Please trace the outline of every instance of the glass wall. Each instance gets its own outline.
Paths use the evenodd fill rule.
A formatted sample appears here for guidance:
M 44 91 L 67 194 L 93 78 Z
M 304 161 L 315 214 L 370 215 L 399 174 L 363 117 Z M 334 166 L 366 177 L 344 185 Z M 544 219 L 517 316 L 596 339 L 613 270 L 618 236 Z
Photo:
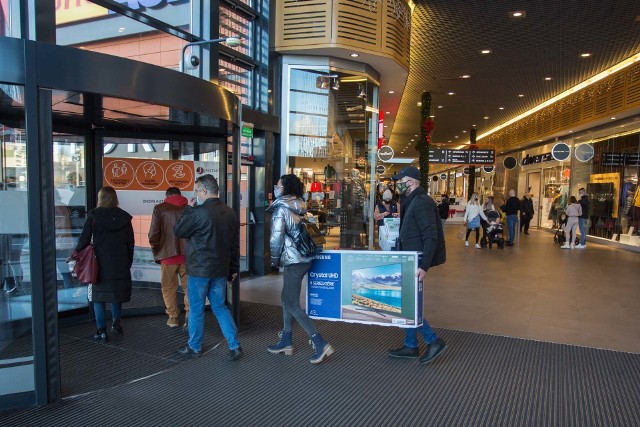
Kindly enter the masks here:
M 283 132 L 287 133 L 285 138 L 286 171 L 298 175 L 305 185 L 309 215 L 316 221 L 327 236 L 327 248 L 360 249 L 372 246 L 374 229 L 372 221 L 375 199 L 376 177 L 375 173 L 378 129 L 378 86 L 366 77 L 320 67 L 307 68 L 290 68 L 287 94 L 283 114 L 287 118 L 283 123 Z
M 0 207 L 0 305 L 0 396 L 34 390 L 34 366 L 32 338 L 32 316 L 31 293 L 32 286 L 29 257 L 29 231 L 28 216 L 27 163 L 28 155 L 26 141 L 26 133 L 19 123 L 24 121 L 23 108 L 23 87 L 8 85 L 0 85 L 0 105 L 7 116 L 14 116 L 16 121 L 4 120 L 0 124 Z

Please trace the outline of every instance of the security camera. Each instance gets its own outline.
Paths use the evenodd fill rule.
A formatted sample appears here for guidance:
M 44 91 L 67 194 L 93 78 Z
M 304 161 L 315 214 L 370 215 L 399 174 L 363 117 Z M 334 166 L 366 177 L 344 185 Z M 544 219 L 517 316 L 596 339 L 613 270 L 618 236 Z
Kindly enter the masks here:
M 193 69 L 197 68 L 200 64 L 200 60 L 198 56 L 194 55 L 190 55 L 187 64 L 187 68 L 192 69 Z

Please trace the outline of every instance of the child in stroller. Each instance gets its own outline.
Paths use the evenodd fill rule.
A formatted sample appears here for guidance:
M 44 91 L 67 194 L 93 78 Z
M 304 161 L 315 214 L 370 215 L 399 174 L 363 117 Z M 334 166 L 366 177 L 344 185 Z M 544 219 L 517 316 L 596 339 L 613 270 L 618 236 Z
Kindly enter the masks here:
M 488 221 L 487 232 L 487 242 L 490 249 L 491 249 L 493 244 L 497 244 L 500 249 L 503 249 L 505 244 L 503 234 L 503 225 L 501 219 L 500 213 L 494 210 L 484 211 Z
M 558 218 L 558 228 L 554 236 L 554 243 L 563 246 L 566 240 L 565 226 L 567 223 L 568 217 L 565 212 L 562 212 Z M 577 245 L 580 239 L 576 236 L 573 236 Z

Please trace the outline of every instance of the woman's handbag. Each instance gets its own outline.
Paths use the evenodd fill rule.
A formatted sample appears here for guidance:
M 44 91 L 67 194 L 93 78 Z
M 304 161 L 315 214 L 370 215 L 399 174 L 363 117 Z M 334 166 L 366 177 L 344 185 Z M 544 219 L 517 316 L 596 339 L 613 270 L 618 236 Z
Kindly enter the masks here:
M 76 260 L 73 270 L 81 284 L 82 283 L 88 283 L 95 284 L 98 279 L 98 264 L 94 249 L 93 244 L 90 244 L 79 252 L 74 251 L 72 255 L 66 261 Z
M 480 227 L 480 215 L 477 215 L 476 217 L 469 221 L 467 228 L 470 229 L 475 229 Z
M 467 225 L 461 225 L 458 231 L 458 239 L 461 240 L 466 240 Z

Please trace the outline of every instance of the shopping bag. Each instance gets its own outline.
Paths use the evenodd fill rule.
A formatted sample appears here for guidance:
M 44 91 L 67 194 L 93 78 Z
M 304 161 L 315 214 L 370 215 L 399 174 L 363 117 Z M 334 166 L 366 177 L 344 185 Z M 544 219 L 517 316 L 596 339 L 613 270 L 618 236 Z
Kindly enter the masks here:
M 94 248 L 92 244 L 90 244 L 79 252 L 75 251 L 67 260 L 67 262 L 74 260 L 75 264 L 73 268 L 73 271 L 76 275 L 81 283 L 88 283 L 95 284 L 98 279 L 98 263 L 95 254 Z
M 461 225 L 458 231 L 458 239 L 461 240 L 466 240 L 467 226 L 463 224 L 464 225 Z

